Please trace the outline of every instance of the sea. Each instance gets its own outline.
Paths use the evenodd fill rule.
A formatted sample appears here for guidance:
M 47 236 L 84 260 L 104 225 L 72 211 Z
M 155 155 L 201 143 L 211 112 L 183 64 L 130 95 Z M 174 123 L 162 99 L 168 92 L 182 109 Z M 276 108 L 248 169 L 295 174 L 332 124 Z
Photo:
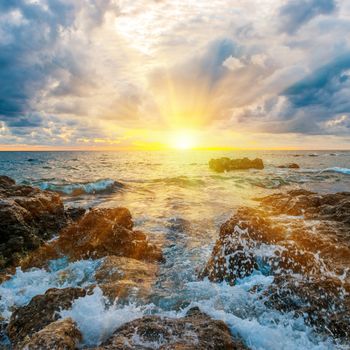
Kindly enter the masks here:
M 200 281 L 197 276 L 208 260 L 222 224 L 242 205 L 257 206 L 256 198 L 282 191 L 301 188 L 321 193 L 332 193 L 350 190 L 350 151 L 175 151 L 90 152 L 0 152 L 0 175 L 12 176 L 18 183 L 30 185 L 60 193 L 67 207 L 126 207 L 131 211 L 136 228 L 148 233 L 152 242 L 159 244 L 162 248 L 166 261 L 160 268 L 152 293 L 151 301 L 133 300 L 127 303 L 118 300 L 112 305 L 107 304 L 99 288 L 95 289 L 93 294 L 77 300 L 71 310 L 62 311 L 62 317 L 70 316 L 77 322 L 84 338 L 82 346 L 95 346 L 112 334 L 115 329 L 125 323 L 146 314 L 154 314 L 173 317 L 182 317 L 190 307 L 197 306 L 215 319 L 223 320 L 230 328 L 233 333 L 242 339 L 249 348 L 257 350 L 305 349 L 349 349 L 348 344 L 336 343 L 332 337 L 318 334 L 304 322 L 303 317 L 277 311 L 266 306 L 256 293 L 251 293 L 251 289 L 256 285 L 268 287 L 273 281 L 273 277 L 256 270 L 251 276 L 238 280 L 234 287 L 226 283 L 212 283 L 206 279 Z M 41 294 L 53 287 L 83 286 L 94 282 L 94 273 L 101 261 L 85 260 L 72 263 L 61 259 L 51 262 L 48 269 L 34 269 L 24 272 L 18 268 L 15 275 L 9 280 L 0 285 L 0 317 L 6 319 L 10 317 L 13 307 L 27 304 L 34 295 Z M 209 169 L 208 162 L 211 158 L 225 157 L 234 158 L 262 158 L 265 165 L 264 170 L 248 170 L 223 173 L 216 173 Z M 278 168 L 289 163 L 297 163 L 301 169 Z M 62 280 L 62 272 L 69 275 L 68 279 Z

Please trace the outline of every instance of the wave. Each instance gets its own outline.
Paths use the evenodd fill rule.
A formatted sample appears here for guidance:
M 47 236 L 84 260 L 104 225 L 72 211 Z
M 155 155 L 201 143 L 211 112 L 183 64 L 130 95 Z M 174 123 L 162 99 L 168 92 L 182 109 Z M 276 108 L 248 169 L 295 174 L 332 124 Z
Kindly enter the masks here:
M 332 168 L 328 168 L 321 171 L 321 173 L 324 172 L 334 172 L 343 174 L 348 175 L 350 175 L 350 168 L 334 167 L 330 167 Z
M 38 185 L 43 190 L 47 190 L 67 195 L 71 195 L 76 196 L 87 194 L 106 193 L 111 193 L 115 191 L 124 187 L 124 184 L 114 180 L 110 179 L 103 179 L 93 182 L 76 183 L 66 184 L 59 184 L 48 182 L 43 182 Z
M 175 177 L 167 177 L 163 178 L 155 179 L 151 182 L 156 183 L 163 183 L 167 185 L 176 185 L 182 187 L 201 186 L 205 185 L 205 181 L 201 179 L 196 178 L 192 178 L 185 176 L 177 176 Z

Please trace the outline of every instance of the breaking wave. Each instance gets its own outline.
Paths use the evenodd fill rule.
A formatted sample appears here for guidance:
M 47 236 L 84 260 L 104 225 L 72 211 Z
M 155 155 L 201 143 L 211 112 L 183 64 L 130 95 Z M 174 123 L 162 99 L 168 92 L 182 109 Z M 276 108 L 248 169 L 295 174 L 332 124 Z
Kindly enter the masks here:
M 343 174 L 348 175 L 350 175 L 350 168 L 334 167 L 330 168 L 328 168 L 321 171 L 322 172 L 334 172 Z
M 47 190 L 56 192 L 67 195 L 71 195 L 75 196 L 87 194 L 106 193 L 111 193 L 115 191 L 124 187 L 124 184 L 114 180 L 110 179 L 103 179 L 92 182 L 77 183 L 65 184 L 59 184 L 48 182 L 43 182 L 38 185 L 43 190 Z

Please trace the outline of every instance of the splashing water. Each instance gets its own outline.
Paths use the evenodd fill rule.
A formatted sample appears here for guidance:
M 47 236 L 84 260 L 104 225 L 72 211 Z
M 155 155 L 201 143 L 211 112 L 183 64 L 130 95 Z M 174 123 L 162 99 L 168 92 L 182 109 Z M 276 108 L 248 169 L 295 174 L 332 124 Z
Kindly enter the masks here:
M 48 270 L 35 268 L 28 271 L 24 272 L 18 267 L 16 273 L 11 278 L 0 285 L 0 308 L 1 314 L 5 319 L 9 319 L 12 313 L 11 309 L 15 306 L 21 306 L 26 305 L 35 295 L 44 294 L 49 288 L 61 288 L 81 286 L 82 287 L 89 285 L 94 281 L 94 274 L 96 269 L 100 264 L 101 260 L 85 260 L 72 263 L 68 263 L 67 259 L 61 258 L 50 262 Z

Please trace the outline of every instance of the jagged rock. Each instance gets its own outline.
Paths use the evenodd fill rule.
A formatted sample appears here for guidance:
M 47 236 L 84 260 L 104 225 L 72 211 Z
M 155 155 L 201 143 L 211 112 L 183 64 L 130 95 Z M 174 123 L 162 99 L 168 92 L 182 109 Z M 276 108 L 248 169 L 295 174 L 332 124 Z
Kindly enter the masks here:
M 0 176 L 0 268 L 18 263 L 19 258 L 29 251 L 39 247 L 42 242 L 58 232 L 67 222 L 62 201 L 59 195 L 28 186 L 16 185 L 12 179 L 6 176 Z
M 111 208 L 107 209 L 92 209 L 89 211 L 76 222 L 62 230 L 57 240 L 45 244 L 32 254 L 22 261 L 22 268 L 34 267 L 41 267 L 50 259 L 66 256 L 72 261 L 91 258 L 96 259 L 111 255 L 128 257 L 140 260 L 151 261 L 163 261 L 163 256 L 161 250 L 155 245 L 150 243 L 146 234 L 137 230 L 133 230 L 133 224 L 130 212 L 125 208 Z
M 350 339 L 350 299 L 347 295 L 350 290 L 350 283 L 345 283 L 334 277 L 320 275 L 307 277 L 302 279 L 291 276 L 275 276 L 275 282 L 263 293 L 263 297 L 267 298 L 265 303 L 269 306 L 284 312 L 293 312 L 297 316 L 305 316 L 307 323 L 311 324 L 318 330 L 327 334 L 330 333 L 336 338 Z
M 197 307 L 189 310 L 185 317 L 177 319 L 165 318 L 157 316 L 146 316 L 128 323 L 116 330 L 113 336 L 94 350 L 110 350 L 114 349 L 123 350 L 149 350 L 156 349 L 167 350 L 171 349 L 182 350 L 186 349 L 197 350 L 201 350 L 205 349 L 210 350 L 242 350 L 247 349 L 238 339 L 234 339 L 225 323 L 221 321 L 213 320 L 207 315 L 202 313 Z
M 95 278 L 104 295 L 113 301 L 117 298 L 130 300 L 136 297 L 144 300 L 150 296 L 152 286 L 155 281 L 156 275 L 158 268 L 156 264 L 129 258 L 114 256 L 109 256 L 104 259 L 102 264 L 96 272 L 95 274 Z
M 241 208 L 225 223 L 221 226 L 219 238 L 215 245 L 211 256 L 200 277 L 207 277 L 212 281 L 218 282 L 225 280 L 232 284 L 239 278 L 247 276 L 255 269 L 274 276 L 274 282 L 264 295 L 267 304 L 283 311 L 294 311 L 297 316 L 304 315 L 307 322 L 326 334 L 330 330 L 334 336 L 350 339 L 349 325 L 350 315 L 350 276 L 346 273 L 350 268 L 349 207 L 350 193 L 342 193 L 322 195 L 303 190 L 295 190 L 284 193 L 276 194 L 259 199 L 261 205 L 257 208 Z
M 284 168 L 291 169 L 298 169 L 301 167 L 298 164 L 294 163 L 290 163 L 286 165 L 281 165 L 277 167 L 279 168 L 286 169 Z
M 258 199 L 263 207 L 267 209 L 272 214 L 277 215 L 284 214 L 298 216 L 303 215 L 306 219 L 327 220 L 338 221 L 350 225 L 350 192 L 343 192 L 323 195 L 301 189 L 299 190 L 293 190 L 286 193 L 280 193 Z
M 33 334 L 30 338 L 25 340 L 18 348 L 29 350 L 59 349 L 70 350 L 74 350 L 82 339 L 82 336 L 74 321 L 70 317 L 65 319 L 56 321 L 48 325 L 37 333 Z
M 17 308 L 12 315 L 7 329 L 7 333 L 12 343 L 15 347 L 22 343 L 26 338 L 41 330 L 49 324 L 58 320 L 59 316 L 58 311 L 71 308 L 73 301 L 80 297 L 84 297 L 87 293 L 84 289 L 78 288 L 71 288 L 59 289 L 53 288 L 48 290 L 47 290 L 45 294 L 36 296 L 25 306 Z
M 209 162 L 209 168 L 217 172 L 231 171 L 234 170 L 259 169 L 264 169 L 264 165 L 262 159 L 258 158 L 251 160 L 247 158 L 239 159 L 232 159 L 225 157 L 221 157 L 223 158 L 215 159 L 211 159 Z

